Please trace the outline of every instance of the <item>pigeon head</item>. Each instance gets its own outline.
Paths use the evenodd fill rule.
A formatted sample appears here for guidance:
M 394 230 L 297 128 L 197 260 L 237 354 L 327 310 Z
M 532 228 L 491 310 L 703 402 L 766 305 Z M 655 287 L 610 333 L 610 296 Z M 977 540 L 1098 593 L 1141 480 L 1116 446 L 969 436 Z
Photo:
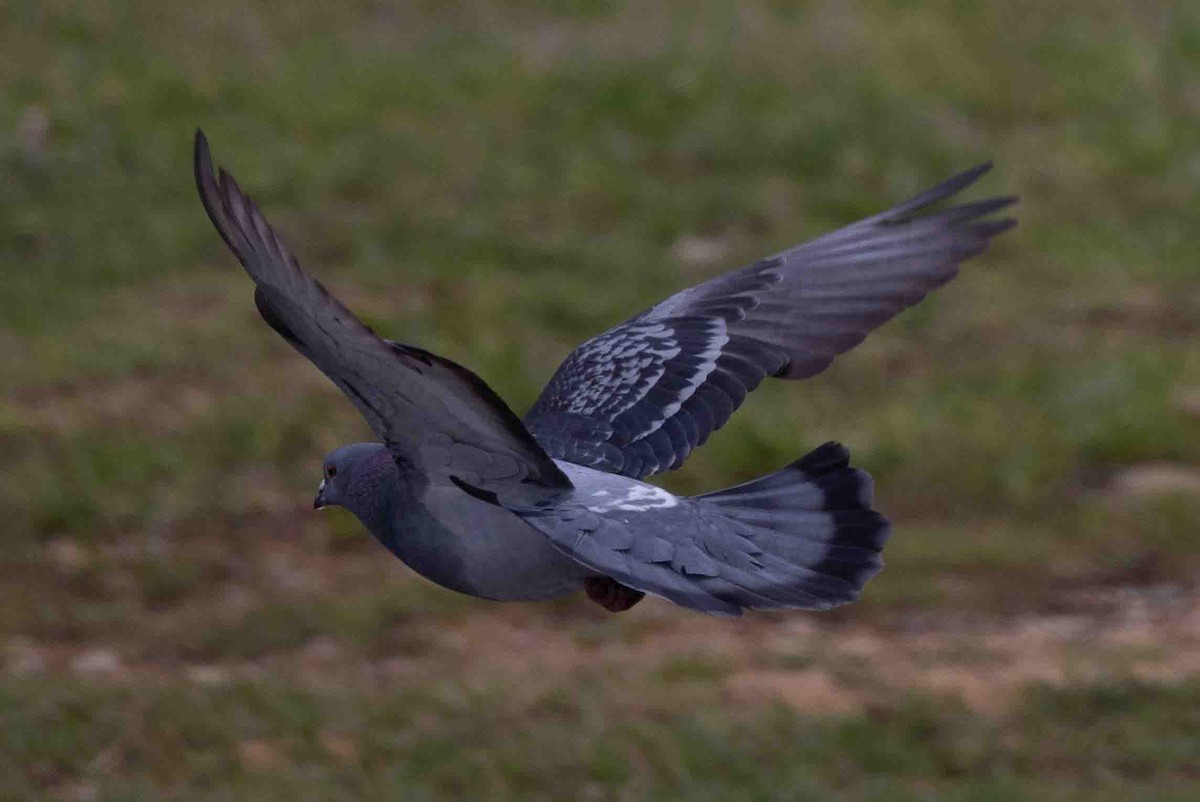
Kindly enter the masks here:
M 381 483 L 394 475 L 395 467 L 390 454 L 381 443 L 355 443 L 338 448 L 326 456 L 323 463 L 323 477 L 314 500 L 314 510 L 329 506 L 343 506 L 361 517 L 367 506 L 373 498 L 377 498 Z

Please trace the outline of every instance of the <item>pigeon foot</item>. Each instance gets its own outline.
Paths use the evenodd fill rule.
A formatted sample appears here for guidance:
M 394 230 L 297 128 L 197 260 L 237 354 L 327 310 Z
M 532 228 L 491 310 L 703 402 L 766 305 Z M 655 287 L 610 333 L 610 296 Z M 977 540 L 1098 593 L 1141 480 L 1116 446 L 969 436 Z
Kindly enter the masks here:
M 629 609 L 642 599 L 645 594 L 625 586 L 608 577 L 591 577 L 585 580 L 585 588 L 588 598 L 611 612 L 621 612 Z

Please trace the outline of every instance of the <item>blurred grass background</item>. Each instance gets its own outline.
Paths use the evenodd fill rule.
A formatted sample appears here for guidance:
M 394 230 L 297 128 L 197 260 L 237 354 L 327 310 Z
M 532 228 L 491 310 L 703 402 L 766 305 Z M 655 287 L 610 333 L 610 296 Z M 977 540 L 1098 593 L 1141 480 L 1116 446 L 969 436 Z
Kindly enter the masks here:
M 0 447 L 0 571 L 0 799 L 1193 799 L 1200 751 L 1200 549 L 1200 236 L 1200 6 L 1180 3 L 754 2 L 342 3 L 96 3 L 10 0 L 0 5 Z M 508 607 L 462 598 L 416 579 L 342 514 L 314 516 L 308 506 L 326 450 L 370 435 L 349 404 L 256 318 L 247 281 L 205 219 L 192 186 L 189 149 L 196 125 L 313 271 L 380 332 L 467 363 L 523 411 L 570 347 L 680 288 L 881 209 L 988 157 L 998 165 L 974 195 L 1020 193 L 1020 225 L 958 279 L 810 382 L 767 386 L 666 484 L 681 493 L 717 489 L 775 468 L 827 439 L 841 439 L 877 478 L 879 504 L 897 523 L 885 570 L 855 607 L 826 616 L 757 615 L 740 622 L 712 621 L 650 600 L 617 619 L 582 601 Z

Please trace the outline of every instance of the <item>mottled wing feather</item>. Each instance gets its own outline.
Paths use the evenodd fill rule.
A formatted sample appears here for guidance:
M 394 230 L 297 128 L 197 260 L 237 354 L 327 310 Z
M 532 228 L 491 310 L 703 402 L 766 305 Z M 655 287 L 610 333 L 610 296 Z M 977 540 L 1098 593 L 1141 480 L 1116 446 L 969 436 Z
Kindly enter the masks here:
M 256 284 L 255 304 L 267 323 L 311 361 L 351 399 L 392 454 L 430 474 L 457 476 L 466 483 L 514 497 L 517 486 L 524 494 L 569 488 L 571 483 L 527 431 L 519 419 L 480 378 L 462 366 L 418 348 L 379 338 L 304 270 L 257 207 L 223 169 L 216 178 L 204 134 L 196 132 L 195 177 L 202 202 L 215 227 Z
M 550 454 L 579 464 L 638 477 L 673 467 L 727 419 L 748 392 L 768 373 L 759 364 L 782 365 L 783 355 L 747 354 L 746 349 L 730 344 L 724 319 L 718 317 L 684 316 L 626 324 L 581 346 L 560 369 L 525 422 Z
M 721 425 L 766 376 L 800 380 L 820 372 L 838 355 L 860 343 L 868 333 L 955 276 L 962 261 L 983 251 L 992 237 L 1012 227 L 1016 221 L 988 217 L 1015 201 L 1008 196 L 931 211 L 927 208 L 949 198 L 979 178 L 991 165 L 980 165 L 890 210 L 681 292 L 577 348 L 560 367 L 526 417 L 525 424 L 552 457 L 638 478 L 677 467 Z

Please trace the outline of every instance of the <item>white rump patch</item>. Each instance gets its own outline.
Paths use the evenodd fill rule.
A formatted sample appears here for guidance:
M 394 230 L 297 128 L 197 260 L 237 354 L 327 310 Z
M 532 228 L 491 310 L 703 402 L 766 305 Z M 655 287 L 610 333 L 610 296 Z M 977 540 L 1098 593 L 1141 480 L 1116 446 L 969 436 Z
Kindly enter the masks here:
M 604 513 L 616 510 L 625 511 L 642 512 L 654 509 L 664 509 L 676 506 L 679 502 L 679 498 L 659 487 L 639 484 L 629 488 L 628 492 L 615 497 L 606 490 L 599 490 L 592 493 L 591 497 L 596 503 L 587 507 L 591 512 Z

